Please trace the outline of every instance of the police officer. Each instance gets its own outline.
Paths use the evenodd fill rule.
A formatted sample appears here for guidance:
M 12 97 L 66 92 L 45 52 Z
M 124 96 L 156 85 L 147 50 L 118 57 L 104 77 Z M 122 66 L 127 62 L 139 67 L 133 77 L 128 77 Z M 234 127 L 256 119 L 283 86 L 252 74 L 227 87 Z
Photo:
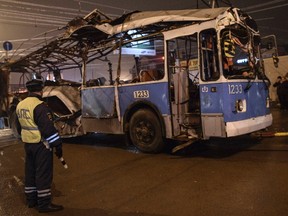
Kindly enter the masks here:
M 29 209 L 30 208 L 36 207 L 40 213 L 47 212 L 52 212 L 62 210 L 63 206 L 53 204 L 51 201 L 51 187 L 53 175 L 53 148 L 58 159 L 62 157 L 62 143 L 58 133 L 53 123 L 51 111 L 45 103 L 41 100 L 43 92 L 43 81 L 35 79 L 27 82 L 26 87 L 29 93 L 27 98 L 26 98 L 17 105 L 16 111 L 19 123 L 21 127 L 21 138 L 25 145 L 26 158 L 25 163 L 25 193 Z

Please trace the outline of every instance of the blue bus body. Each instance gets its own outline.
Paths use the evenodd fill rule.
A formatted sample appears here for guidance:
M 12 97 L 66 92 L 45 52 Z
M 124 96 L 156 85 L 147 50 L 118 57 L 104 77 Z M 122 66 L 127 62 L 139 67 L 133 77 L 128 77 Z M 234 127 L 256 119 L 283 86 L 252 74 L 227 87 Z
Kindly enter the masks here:
M 269 97 L 267 84 L 261 80 L 258 81 L 246 82 L 241 81 L 212 84 L 206 84 L 200 85 L 201 93 L 201 114 L 206 115 L 221 114 L 226 128 L 226 137 L 241 135 L 250 133 L 264 128 L 270 125 L 272 120 L 272 116 L 269 109 L 268 102 Z M 243 101 L 243 111 L 237 110 L 238 101 Z M 215 125 L 216 127 L 222 125 Z
M 85 132 L 97 132 L 117 134 L 126 134 L 129 140 L 143 152 L 156 152 L 163 148 L 165 139 L 183 139 L 186 135 L 186 140 L 193 139 L 208 139 L 212 137 L 222 137 L 222 138 L 247 134 L 266 128 L 272 124 L 272 116 L 269 109 L 269 95 L 268 88 L 269 82 L 265 75 L 259 52 L 259 33 L 251 18 L 237 9 L 229 8 L 211 12 L 215 17 L 208 20 L 200 16 L 201 21 L 196 24 L 186 24 L 180 27 L 159 32 L 150 37 L 146 31 L 142 35 L 138 34 L 139 28 L 143 28 L 140 21 L 145 21 L 153 23 L 163 22 L 156 13 L 149 14 L 155 16 L 155 21 L 149 21 L 148 14 L 146 18 L 137 17 L 124 27 L 128 34 L 134 34 L 135 41 L 127 41 L 115 54 L 122 57 L 111 56 L 107 55 L 110 63 L 108 71 L 118 73 L 109 77 L 116 77 L 115 82 L 110 79 L 110 85 L 85 85 L 86 79 L 81 91 L 82 97 L 82 124 Z M 100 70 L 105 67 L 105 63 L 95 66 Z M 176 18 L 175 23 L 188 17 L 184 17 L 180 19 Z M 156 72 L 161 71 L 161 76 L 157 77 Z M 124 75 L 131 78 L 121 80 Z M 88 70 L 82 76 L 87 78 Z M 117 31 L 118 27 L 113 27 L 112 31 Z M 175 19 L 168 15 L 166 19 Z M 132 76 L 137 78 L 135 83 Z M 178 15 L 183 12 L 174 12 Z M 110 58 L 118 61 L 110 61 Z M 137 47 L 137 51 L 132 49 Z
M 49 103 L 63 101 L 69 108 L 64 110 L 55 105 L 58 114 L 62 112 L 63 116 L 58 118 L 57 123 L 61 136 L 81 135 L 90 132 L 117 134 L 125 134 L 128 141 L 144 152 L 158 152 L 163 149 L 166 139 L 189 140 L 209 139 L 211 137 L 229 137 L 247 134 L 266 128 L 272 124 L 272 116 L 269 109 L 269 81 L 265 74 L 260 52 L 260 35 L 255 21 L 247 14 L 236 8 L 210 8 L 205 9 L 135 12 L 129 13 L 113 20 L 97 10 L 80 19 L 75 20 L 67 24 L 66 28 L 60 28 L 65 31 L 60 37 L 24 58 L 10 65 L 16 69 L 42 73 L 53 72 L 55 79 L 43 95 Z M 61 80 L 61 73 L 71 72 L 72 68 L 80 71 L 81 83 L 73 84 Z M 57 82 L 74 88 L 75 92 L 64 92 L 62 87 L 56 90 Z M 81 97 L 81 104 L 76 102 Z M 64 97 L 68 93 L 70 97 Z

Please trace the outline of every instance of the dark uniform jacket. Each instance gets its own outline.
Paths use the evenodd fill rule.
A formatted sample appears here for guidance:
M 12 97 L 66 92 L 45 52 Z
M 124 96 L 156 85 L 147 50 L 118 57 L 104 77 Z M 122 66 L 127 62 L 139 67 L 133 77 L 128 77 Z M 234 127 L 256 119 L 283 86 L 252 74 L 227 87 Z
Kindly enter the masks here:
M 53 123 L 52 113 L 48 106 L 41 100 L 41 96 L 31 93 L 30 92 L 29 96 L 19 103 L 17 106 L 16 112 L 18 117 L 18 124 L 21 128 L 21 134 L 23 143 L 38 143 L 42 141 L 47 141 L 50 147 L 55 147 L 61 144 L 61 141 L 58 133 Z

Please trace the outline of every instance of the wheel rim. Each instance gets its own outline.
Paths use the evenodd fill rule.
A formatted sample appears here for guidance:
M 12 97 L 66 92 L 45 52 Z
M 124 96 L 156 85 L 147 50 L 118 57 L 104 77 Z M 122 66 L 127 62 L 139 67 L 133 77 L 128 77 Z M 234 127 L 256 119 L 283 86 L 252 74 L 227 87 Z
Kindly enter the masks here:
M 152 153 L 156 153 L 162 150 L 163 146 L 164 146 L 161 128 L 161 125 L 155 113 L 148 109 L 140 109 L 133 114 L 129 123 L 129 135 L 132 142 L 137 148 L 143 152 Z
M 155 130 L 153 125 L 149 121 L 141 120 L 143 121 L 139 121 L 135 126 L 135 136 L 136 138 L 140 143 L 147 144 L 151 143 L 154 140 L 155 136 Z

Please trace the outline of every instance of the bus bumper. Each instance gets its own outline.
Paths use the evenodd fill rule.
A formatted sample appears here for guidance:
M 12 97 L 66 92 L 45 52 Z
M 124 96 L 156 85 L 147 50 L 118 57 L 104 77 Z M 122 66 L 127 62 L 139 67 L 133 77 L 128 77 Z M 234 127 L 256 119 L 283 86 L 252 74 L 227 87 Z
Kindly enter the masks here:
M 271 125 L 272 125 L 272 114 L 270 114 L 268 115 L 262 116 L 250 119 L 233 122 L 227 122 L 226 125 L 226 129 L 227 137 L 231 137 L 241 135 L 247 134 L 266 128 Z

